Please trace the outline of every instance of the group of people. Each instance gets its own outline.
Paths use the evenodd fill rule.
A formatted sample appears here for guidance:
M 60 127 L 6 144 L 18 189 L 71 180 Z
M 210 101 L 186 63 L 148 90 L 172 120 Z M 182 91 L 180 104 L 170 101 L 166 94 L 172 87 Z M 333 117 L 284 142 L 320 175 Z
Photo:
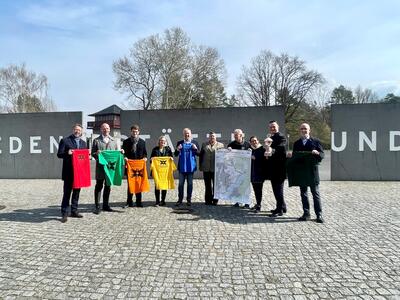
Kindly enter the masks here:
M 234 132 L 234 140 L 227 145 L 228 150 L 234 149 L 251 151 L 251 182 L 255 195 L 256 203 L 253 207 L 245 206 L 257 214 L 261 209 L 263 184 L 265 180 L 270 180 L 276 203 L 275 209 L 271 210 L 271 217 L 281 216 L 287 212 L 287 208 L 284 198 L 284 182 L 286 178 L 286 163 L 288 158 L 297 153 L 308 153 L 313 156 L 316 162 L 320 162 L 324 156 L 323 148 L 319 140 L 310 135 L 310 125 L 306 123 L 300 124 L 300 138 L 294 143 L 293 152 L 287 152 L 285 136 L 279 132 L 279 124 L 275 121 L 270 121 L 268 125 L 269 133 L 262 146 L 257 136 L 252 136 L 246 141 L 242 130 L 237 128 Z M 179 178 L 177 207 L 183 204 L 184 196 L 184 187 L 186 182 L 186 197 L 187 205 L 191 206 L 192 198 L 194 173 L 197 169 L 197 157 L 199 157 L 199 170 L 203 172 L 203 177 L 205 188 L 204 200 L 206 205 L 217 205 L 218 201 L 214 195 L 215 152 L 225 147 L 218 141 L 215 132 L 209 132 L 208 141 L 199 146 L 198 142 L 193 139 L 190 128 L 183 128 L 183 139 L 178 142 L 173 153 L 167 142 L 163 135 L 158 140 L 158 145 L 152 149 L 150 159 L 157 157 L 169 157 L 172 161 L 174 156 L 179 156 L 178 164 Z M 106 150 L 119 150 L 126 160 L 147 160 L 146 142 L 139 137 L 140 129 L 138 125 L 132 125 L 131 130 L 131 136 L 123 141 L 120 151 L 117 142 L 110 134 L 110 126 L 105 122 L 101 127 L 101 135 L 94 140 L 90 154 L 96 159 L 96 183 L 94 192 L 95 214 L 98 214 L 102 211 L 113 211 L 109 204 L 111 187 L 107 183 L 103 166 L 99 164 L 99 152 Z M 87 148 L 86 142 L 81 139 L 82 131 L 82 125 L 75 124 L 71 135 L 61 140 L 58 151 L 57 156 L 63 160 L 62 178 L 64 182 L 63 196 L 61 206 L 61 222 L 66 222 L 68 218 L 68 209 L 71 198 L 71 210 L 70 217 L 82 218 L 82 215 L 78 212 L 79 188 L 73 188 L 73 179 L 72 154 L 75 149 L 83 149 Z M 300 185 L 300 192 L 303 209 L 303 214 L 298 220 L 303 221 L 310 220 L 310 207 L 307 190 L 309 185 L 313 198 L 317 223 L 323 223 L 319 186 L 318 164 L 314 164 L 312 171 L 312 181 L 305 186 Z M 167 190 L 161 190 L 156 187 L 155 191 L 156 207 L 165 205 Z M 128 181 L 128 187 L 126 207 L 134 207 L 133 195 L 130 191 Z M 142 200 L 142 193 L 135 193 L 136 207 L 143 207 Z M 103 199 L 102 208 L 100 208 L 100 198 L 103 190 Z M 240 203 L 236 203 L 234 207 L 239 207 Z

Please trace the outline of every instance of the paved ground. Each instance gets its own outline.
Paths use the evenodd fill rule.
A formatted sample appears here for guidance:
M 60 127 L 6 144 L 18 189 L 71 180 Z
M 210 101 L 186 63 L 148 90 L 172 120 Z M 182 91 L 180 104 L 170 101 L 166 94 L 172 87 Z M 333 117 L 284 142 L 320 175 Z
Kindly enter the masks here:
M 0 180 L 1 191 L 0 204 L 7 207 L 0 211 L 0 298 L 42 298 L 55 299 L 88 298 L 92 299 L 159 298 L 223 299 L 227 298 L 264 299 L 400 299 L 399 229 L 400 225 L 400 182 L 322 182 L 321 188 L 326 223 L 322 225 L 315 222 L 298 222 L 297 218 L 302 212 L 297 188 L 285 188 L 289 209 L 287 216 L 274 219 L 269 217 L 267 211 L 274 206 L 270 185 L 266 186 L 262 213 L 257 214 L 225 204 L 217 207 L 206 206 L 201 203 L 203 187 L 202 181 L 195 181 L 195 202 L 191 209 L 174 209 L 171 203 L 176 200 L 176 191 L 168 193 L 169 207 L 153 207 L 153 193 L 145 194 L 145 208 L 120 209 L 121 213 L 103 213 L 98 216 L 91 213 L 93 188 L 84 189 L 81 194 L 82 219 L 71 219 L 65 224 L 59 223 L 59 206 L 63 182 L 56 180 Z M 126 186 L 113 188 L 112 195 L 113 205 L 118 208 L 124 203 Z

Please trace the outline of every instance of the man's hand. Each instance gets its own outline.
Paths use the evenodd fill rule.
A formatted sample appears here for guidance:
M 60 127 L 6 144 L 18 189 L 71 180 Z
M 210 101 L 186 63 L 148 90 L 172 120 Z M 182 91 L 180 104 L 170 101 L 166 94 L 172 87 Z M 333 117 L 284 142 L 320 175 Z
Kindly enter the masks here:
M 290 158 L 292 157 L 292 152 L 287 152 L 287 157 Z
M 316 150 L 312 150 L 311 154 L 312 153 L 314 155 L 319 155 L 320 153 Z
M 69 155 L 72 155 L 73 151 L 72 149 L 69 149 L 68 152 Z
M 192 148 L 193 150 L 197 150 L 197 146 L 194 144 L 192 144 Z
M 121 149 L 120 151 L 123 155 L 125 153 L 124 149 Z
M 180 144 L 177 146 L 177 150 L 179 150 L 179 152 L 182 148 L 182 144 Z

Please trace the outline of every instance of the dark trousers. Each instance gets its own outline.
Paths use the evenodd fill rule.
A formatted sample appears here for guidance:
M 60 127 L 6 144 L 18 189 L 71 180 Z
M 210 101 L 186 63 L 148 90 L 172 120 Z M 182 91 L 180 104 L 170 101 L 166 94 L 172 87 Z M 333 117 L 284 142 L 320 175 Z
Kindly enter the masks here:
M 279 212 L 286 211 L 287 209 L 286 204 L 284 200 L 284 196 L 283 192 L 284 188 L 284 180 L 271 180 L 271 184 L 275 199 L 276 199 L 276 210 Z
M 73 183 L 72 181 L 64 180 L 63 191 L 63 196 L 61 206 L 61 213 L 63 216 L 68 214 L 68 209 L 70 201 L 70 197 L 71 199 L 71 213 L 77 213 L 78 209 L 78 203 L 79 199 L 80 189 L 72 189 Z M 72 199 L 71 196 L 71 192 L 72 194 Z
M 128 185 L 127 194 L 127 204 L 128 206 L 132 206 L 133 204 L 133 195 L 129 190 L 129 181 L 127 181 Z M 142 193 L 135 193 L 136 203 L 137 204 L 141 204 L 142 202 Z
M 155 195 L 157 205 L 159 202 L 160 204 L 160 190 L 156 189 L 155 190 Z M 161 202 L 165 202 L 167 191 L 168 190 L 161 190 Z
M 205 203 L 208 204 L 216 203 L 217 201 L 218 200 L 214 199 L 214 172 L 203 172 L 203 178 L 205 186 Z
M 317 216 L 322 214 L 321 200 L 320 197 L 319 189 L 319 185 L 312 185 L 314 186 L 310 186 L 310 188 L 313 198 L 314 205 L 314 209 L 315 213 Z M 302 202 L 303 210 L 305 214 L 310 214 L 310 207 L 309 203 L 307 190 L 307 186 L 303 187 L 300 187 L 301 198 Z
M 263 182 L 252 182 L 252 184 L 256 200 L 256 205 L 259 207 L 261 207 L 262 197 Z
M 129 188 L 128 186 L 127 197 L 127 205 L 132 206 L 133 204 L 133 194 L 130 193 Z M 142 193 L 135 193 L 136 203 L 137 204 L 141 204 L 142 202 Z
M 179 175 L 178 195 L 178 201 L 181 202 L 183 201 L 184 193 L 184 185 L 186 179 L 187 181 L 187 200 L 190 201 L 191 201 L 192 196 L 193 184 L 193 172 L 183 173 L 180 172 Z
M 96 180 L 95 191 L 94 190 L 95 205 L 98 210 L 100 207 L 101 192 L 103 188 L 103 184 L 104 185 L 103 198 L 103 206 L 102 204 L 103 209 L 109 208 L 109 199 L 111 188 L 105 184 L 105 179 L 101 179 L 103 180 Z

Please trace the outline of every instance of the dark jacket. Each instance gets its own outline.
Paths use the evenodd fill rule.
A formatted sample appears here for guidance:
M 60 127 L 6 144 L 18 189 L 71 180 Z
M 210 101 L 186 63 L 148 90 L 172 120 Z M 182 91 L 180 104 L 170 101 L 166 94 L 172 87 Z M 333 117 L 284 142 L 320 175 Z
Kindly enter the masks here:
M 68 180 L 73 181 L 73 172 L 72 159 L 72 155 L 69 155 L 68 152 L 70 149 L 87 149 L 87 145 L 85 141 L 83 139 L 79 139 L 79 148 L 78 148 L 76 143 L 75 141 L 75 137 L 73 134 L 63 139 L 60 142 L 57 154 L 57 157 L 63 159 L 62 176 L 62 180 Z
M 265 168 L 265 173 L 266 179 L 277 181 L 284 181 L 286 177 L 286 138 L 281 133 L 277 132 L 270 137 L 273 141 L 271 145 L 272 151 L 272 155 L 266 159 Z
M 315 138 L 311 137 L 307 140 L 307 141 L 305 145 L 303 145 L 303 142 L 301 138 L 297 140 L 294 144 L 293 148 L 293 152 L 302 151 L 310 152 L 313 150 L 317 150 L 319 153 L 319 155 L 314 155 L 315 158 L 317 162 L 314 166 L 313 169 L 314 182 L 317 184 L 319 183 L 319 174 L 318 165 L 322 160 L 324 158 L 324 154 L 322 146 L 319 140 Z
M 266 160 L 264 156 L 265 149 L 261 146 L 259 148 L 255 149 L 251 148 L 252 150 L 252 154 L 255 158 L 254 160 L 252 157 L 251 164 L 251 182 L 253 183 L 257 183 L 264 182 L 264 177 L 265 160 Z
M 193 154 L 196 156 L 199 156 L 200 152 L 200 148 L 198 142 L 194 140 L 191 140 L 191 143 L 197 146 L 197 150 L 193 150 Z M 174 156 L 179 156 L 180 151 L 177 149 L 179 145 L 183 145 L 184 141 L 185 140 L 181 140 L 177 142 L 176 148 L 174 152 Z M 178 159 L 178 168 L 176 169 L 180 170 L 180 163 Z M 196 163 L 196 159 L 195 157 L 195 161 Z M 196 167 L 197 169 L 197 166 Z
M 147 154 L 145 142 L 144 140 L 139 138 L 138 142 L 136 146 L 136 151 L 133 151 L 133 141 L 131 137 L 124 140 L 122 146 L 123 151 L 124 149 L 124 156 L 129 159 L 140 159 L 147 158 Z
M 151 157 L 159 157 L 168 156 L 172 157 L 173 156 L 171 148 L 169 146 L 165 146 L 163 152 L 161 152 L 159 146 L 157 146 L 153 148 L 151 153 Z
M 230 142 L 227 147 L 229 148 L 229 147 L 233 149 L 240 150 L 247 150 L 251 148 L 251 146 L 249 142 L 245 141 L 242 142 L 244 143 L 239 143 L 235 140 L 231 142 Z

